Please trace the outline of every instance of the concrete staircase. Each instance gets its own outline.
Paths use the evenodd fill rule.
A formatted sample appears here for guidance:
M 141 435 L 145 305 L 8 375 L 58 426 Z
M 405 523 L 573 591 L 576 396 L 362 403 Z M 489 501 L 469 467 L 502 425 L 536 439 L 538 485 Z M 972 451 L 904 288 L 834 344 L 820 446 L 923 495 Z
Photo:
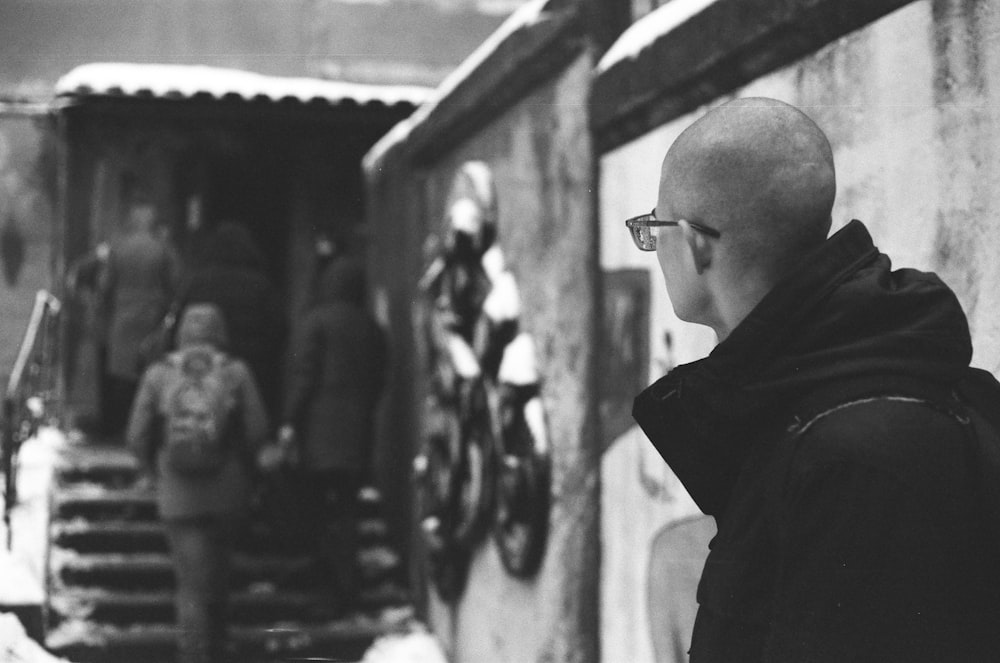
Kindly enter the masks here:
M 47 649 L 76 663 L 160 663 L 174 660 L 173 574 L 162 524 L 158 521 L 153 493 L 133 489 L 137 469 L 133 458 L 120 447 L 80 444 L 66 446 L 57 469 L 51 507 Z M 377 492 L 369 487 L 361 491 L 364 514 L 359 524 L 362 543 L 359 560 L 363 583 L 359 604 L 345 614 L 332 611 L 329 598 L 316 591 L 316 576 L 307 557 L 282 545 L 263 522 L 253 522 L 235 557 L 232 576 L 230 639 L 234 662 L 259 663 L 324 657 L 336 660 L 358 660 L 377 635 L 404 628 L 412 617 L 400 558 L 388 545 Z

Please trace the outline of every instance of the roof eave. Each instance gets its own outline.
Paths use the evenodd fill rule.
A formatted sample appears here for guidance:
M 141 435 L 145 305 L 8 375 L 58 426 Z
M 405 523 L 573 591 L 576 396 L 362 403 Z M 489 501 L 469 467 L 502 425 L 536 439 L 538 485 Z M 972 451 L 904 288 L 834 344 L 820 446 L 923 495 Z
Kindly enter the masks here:
M 391 131 L 366 155 L 364 165 L 366 171 L 371 173 L 380 169 L 386 160 L 405 152 L 417 162 L 429 162 L 450 149 L 526 94 L 539 83 L 562 69 L 586 48 L 587 41 L 578 3 L 548 2 L 537 19 L 506 34 L 474 67 L 467 68 L 459 80 L 446 80 L 429 101 Z
M 597 75 L 591 91 L 589 116 L 598 152 L 604 153 L 624 144 L 675 118 L 797 59 L 911 2 L 907 0 L 716 0 L 696 15 L 658 37 L 635 56 L 617 61 Z

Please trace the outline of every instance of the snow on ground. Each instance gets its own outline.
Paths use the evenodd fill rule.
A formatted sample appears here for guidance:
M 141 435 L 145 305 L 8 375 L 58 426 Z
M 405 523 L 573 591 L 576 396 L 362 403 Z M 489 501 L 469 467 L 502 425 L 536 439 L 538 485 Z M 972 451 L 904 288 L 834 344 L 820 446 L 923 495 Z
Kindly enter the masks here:
M 49 494 L 59 450 L 65 443 L 65 436 L 54 428 L 42 428 L 37 436 L 26 441 L 20 448 L 17 479 L 18 501 L 11 512 L 12 548 L 6 549 L 7 534 L 6 527 L 0 521 L 0 601 L 0 663 L 47 663 L 64 660 L 51 656 L 29 637 L 17 616 L 4 610 L 16 607 L 31 613 L 37 609 L 39 616 L 45 600 L 45 567 L 48 539 L 49 511 Z
M 366 652 L 360 663 L 448 663 L 441 644 L 436 637 L 421 626 L 414 626 L 409 633 L 389 634 L 378 638 Z
M 0 574 L 5 580 L 0 586 L 0 605 L 41 604 L 44 600 L 45 565 L 49 519 L 49 494 L 59 450 L 65 443 L 65 436 L 55 428 L 42 428 L 37 436 L 26 441 L 20 448 L 17 480 L 18 500 L 11 513 L 12 548 L 9 552 L 4 546 L 0 553 Z M 0 542 L 5 545 L 7 538 L 6 528 L 0 522 Z
M 65 659 L 57 658 L 48 653 L 37 643 L 29 637 L 17 617 L 8 613 L 0 613 L 0 663 L 57 663 L 65 661 Z

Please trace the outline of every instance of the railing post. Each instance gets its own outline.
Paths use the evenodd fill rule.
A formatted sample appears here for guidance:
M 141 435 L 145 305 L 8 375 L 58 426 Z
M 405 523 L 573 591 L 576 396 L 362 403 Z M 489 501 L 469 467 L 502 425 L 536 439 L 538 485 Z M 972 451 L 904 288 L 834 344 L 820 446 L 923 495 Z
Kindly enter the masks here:
M 13 399 L 6 394 L 3 398 L 2 419 L 2 467 L 4 475 L 4 499 L 3 518 L 6 534 L 6 544 L 8 552 L 12 549 L 13 537 L 11 522 L 11 513 L 17 499 L 16 490 L 16 478 L 14 468 L 14 457 L 15 435 L 13 424 L 14 416 L 14 406 Z
M 0 443 L 2 450 L 0 461 L 4 475 L 4 497 L 3 520 L 7 533 L 7 549 L 12 549 L 11 512 L 17 502 L 17 456 L 21 443 L 35 434 L 54 395 L 52 380 L 52 363 L 56 354 L 53 348 L 53 320 L 60 310 L 60 301 L 45 290 L 37 292 L 27 331 L 23 339 L 12 371 L 5 383 L 2 410 L 3 420 L 0 424 Z

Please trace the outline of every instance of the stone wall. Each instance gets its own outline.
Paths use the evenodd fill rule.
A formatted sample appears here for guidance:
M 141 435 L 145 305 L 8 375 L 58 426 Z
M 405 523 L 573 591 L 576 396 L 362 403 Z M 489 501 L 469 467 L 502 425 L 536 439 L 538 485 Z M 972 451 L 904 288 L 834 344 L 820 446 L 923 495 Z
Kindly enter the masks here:
M 828 134 L 834 147 L 839 187 L 834 213 L 835 230 L 854 217 L 865 221 L 880 249 L 892 256 L 895 266 L 936 270 L 956 292 L 969 314 L 975 348 L 974 364 L 996 372 L 1000 367 L 1000 272 L 996 180 L 1000 157 L 995 148 L 999 130 L 1000 45 L 988 37 L 1000 30 L 1000 9 L 987 1 L 923 0 L 911 3 L 831 43 L 817 44 L 811 53 L 712 99 L 707 106 L 679 115 L 602 155 L 600 189 L 601 265 L 607 273 L 627 266 L 648 270 L 652 294 L 650 325 L 650 381 L 660 376 L 671 362 L 685 362 L 704 356 L 714 344 L 711 332 L 677 321 L 670 311 L 656 261 L 635 251 L 622 226 L 623 217 L 644 212 L 656 201 L 659 163 L 674 138 L 707 108 L 736 96 L 772 96 L 802 107 Z M 650 597 L 649 555 L 655 537 L 666 526 L 698 513 L 641 433 L 632 429 L 613 442 L 602 463 L 602 659 L 610 663 L 654 661 L 649 612 L 667 598 Z M 668 356 L 661 339 L 667 330 L 673 339 L 673 357 Z
M 487 117 L 485 124 L 434 161 L 416 167 L 397 152 L 370 169 L 373 277 L 377 299 L 384 301 L 384 313 L 393 332 L 395 377 L 390 398 L 404 418 L 383 433 L 394 438 L 406 463 L 419 443 L 420 413 L 417 404 L 428 380 L 418 293 L 414 287 L 421 268 L 420 249 L 427 235 L 442 233 L 447 193 L 457 169 L 468 160 L 486 161 L 495 178 L 499 211 L 499 244 L 521 290 L 521 327 L 534 337 L 542 381 L 542 396 L 547 414 L 552 457 L 552 506 L 547 549 L 539 572 L 529 579 L 518 579 L 505 572 L 492 539 L 486 538 L 474 552 L 464 593 L 454 602 L 441 601 L 418 558 L 414 576 L 427 589 L 424 613 L 433 629 L 445 640 L 453 663 L 471 662 L 594 661 L 596 656 L 596 555 L 597 527 L 594 388 L 596 250 L 592 206 L 593 165 L 585 115 L 579 112 L 588 89 L 591 57 L 583 55 L 505 109 Z

